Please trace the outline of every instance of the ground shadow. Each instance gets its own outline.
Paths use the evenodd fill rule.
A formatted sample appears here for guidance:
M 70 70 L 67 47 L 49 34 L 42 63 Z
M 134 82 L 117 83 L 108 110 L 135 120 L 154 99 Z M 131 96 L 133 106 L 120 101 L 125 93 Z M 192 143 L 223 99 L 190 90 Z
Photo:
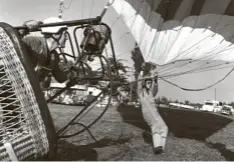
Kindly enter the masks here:
M 77 161 L 81 160 L 88 161 L 97 161 L 98 155 L 95 149 L 90 144 L 86 145 L 78 145 L 78 146 L 68 142 L 64 140 L 62 140 L 58 142 L 58 160 L 67 161 L 72 161 L 70 160 Z
M 226 148 L 224 144 L 218 143 L 212 144 L 214 143 L 206 143 L 208 147 L 216 149 L 220 152 L 222 156 L 224 156 L 227 161 L 234 161 L 234 152 L 231 151 Z
M 144 120 L 142 115 L 141 110 L 140 108 L 136 108 L 133 106 L 126 105 L 124 104 L 120 104 L 117 108 L 117 110 L 120 114 L 123 120 L 123 122 L 128 123 L 144 130 L 145 130 L 142 134 L 142 136 L 145 142 L 149 144 L 152 144 L 152 138 L 150 132 L 150 128 Z
M 223 128 L 233 121 L 233 120 L 223 116 L 210 113 L 185 109 L 177 109 L 163 108 L 159 108 L 159 111 L 162 117 L 163 117 L 169 128 L 169 131 L 173 133 L 176 137 L 193 139 L 200 140 L 204 140 L 210 136 Z
M 136 107 L 124 104 L 120 104 L 117 108 L 117 110 L 120 114 L 124 122 L 127 123 L 131 124 L 144 130 L 149 131 L 150 131 L 150 127 L 145 123 L 141 112 L 141 108 L 136 108 Z
M 175 137 L 192 139 L 201 140 L 205 140 L 205 139 L 219 130 L 223 128 L 231 122 L 234 120 L 218 115 L 206 112 L 197 111 L 185 109 L 159 108 L 159 112 L 165 121 L 169 128 L 169 132 L 173 134 Z M 144 130 L 149 131 L 149 127 L 147 125 L 144 121 L 140 108 L 137 108 L 133 106 L 129 106 L 127 105 L 121 104 L 117 109 L 125 123 L 128 123 L 138 127 Z M 145 141 L 149 141 L 150 135 L 146 133 L 145 133 L 143 137 L 145 138 Z
M 50 159 L 47 157 L 41 158 L 36 160 L 43 161 L 55 161 L 53 160 L 60 161 L 81 161 L 79 160 L 86 161 L 97 161 L 98 159 L 98 155 L 95 149 L 96 148 L 100 148 L 109 146 L 114 145 L 120 145 L 125 143 L 129 141 L 131 139 L 127 138 L 120 138 L 117 140 L 108 139 L 104 139 L 85 145 L 75 145 L 65 140 L 60 140 L 58 141 L 58 145 L 57 158 L 55 159 Z
M 98 155 L 95 149 L 88 144 L 89 145 L 78 145 L 78 146 L 68 142 L 65 140 L 61 140 L 58 142 L 58 146 L 57 157 L 54 159 L 52 159 L 48 157 L 42 157 L 35 160 L 38 161 L 81 161 L 79 160 L 86 161 L 97 161 Z

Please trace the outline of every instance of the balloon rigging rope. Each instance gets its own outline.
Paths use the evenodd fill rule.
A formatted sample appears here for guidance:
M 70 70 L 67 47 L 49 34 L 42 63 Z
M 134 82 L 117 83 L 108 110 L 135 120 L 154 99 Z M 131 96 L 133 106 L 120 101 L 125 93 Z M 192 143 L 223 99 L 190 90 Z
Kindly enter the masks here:
M 210 71 L 215 69 L 213 67 L 215 67 L 226 64 L 227 63 L 216 65 L 215 65 L 208 67 L 204 67 L 207 63 L 202 65 L 198 68 L 196 68 L 186 72 L 174 74 L 174 75 L 172 74 L 164 76 L 165 77 L 170 77 L 177 76 L 179 75 L 192 73 L 197 72 L 204 72 L 200 70 L 206 70 L 207 72 L 210 67 Z M 219 54 L 224 51 L 228 49 L 224 49 L 223 51 L 218 51 L 217 50 L 220 48 L 216 47 L 218 48 L 214 49 L 211 51 L 205 53 L 204 52 L 205 56 L 198 59 L 199 60 L 200 60 L 211 57 L 215 51 L 216 53 L 216 51 L 218 52 L 215 54 Z M 120 37 L 121 38 L 117 40 L 119 41 L 115 41 L 114 44 L 116 45 L 117 42 L 121 41 L 124 37 L 130 33 L 128 30 L 124 35 Z M 202 43 L 205 39 L 209 38 L 209 36 L 200 41 L 196 44 L 189 48 L 191 49 L 197 45 L 197 44 Z M 129 30 L 131 30 L 136 19 L 137 15 L 136 14 L 133 22 Z M 182 66 L 184 66 L 197 61 L 192 60 L 189 62 Z M 116 55 L 119 56 L 123 54 L 129 53 L 130 50 L 119 54 Z M 141 40 L 139 44 L 141 45 L 142 41 L 143 43 L 143 39 L 146 35 L 146 32 L 145 32 L 142 39 Z M 177 57 L 181 55 L 186 52 L 186 50 L 179 54 Z M 151 15 L 153 14 L 149 14 L 148 21 L 151 19 Z M 113 25 L 119 18 L 118 16 L 115 21 L 111 24 Z M 141 8 L 142 7 L 138 7 L 138 9 L 137 14 Z M 133 15 L 126 21 L 128 21 L 135 15 Z M 141 1 L 141 2 L 142 3 L 137 5 L 142 5 L 144 1 Z M 121 10 L 122 12 L 124 8 L 123 5 Z M 169 36 L 168 41 L 171 39 L 171 36 Z M 220 69 L 226 68 L 228 67 L 224 67 L 222 68 L 217 68 Z M 217 21 L 218 22 L 217 24 L 221 23 L 219 22 L 221 21 Z M 221 20 L 223 16 L 221 16 L 220 18 Z M 191 51 L 189 52 L 194 52 L 195 50 Z M 144 26 L 144 30 L 145 28 L 146 23 Z M 210 36 L 215 34 L 213 33 Z M 227 26 L 225 28 L 229 26 L 227 24 Z M 188 55 L 190 53 L 186 54 Z M 209 59 L 212 60 L 212 58 Z M 199 15 L 198 18 L 199 20 Z M 196 23 L 198 22 L 197 20 Z M 155 38 L 157 37 L 156 35 Z M 219 82 L 218 80 L 218 82 L 217 85 Z M 188 48 L 187 50 L 188 52 Z M 209 54 L 210 52 L 210 56 Z M 184 89 L 186 89 L 185 87 Z M 167 45 L 168 47 L 168 44 Z M 167 71 L 168 73 L 168 70 Z M 222 82 L 222 79 L 221 80 Z
M 208 67 L 204 67 L 204 65 L 203 65 L 198 68 L 193 69 L 186 72 L 183 72 L 174 74 L 170 74 L 170 73 L 175 71 L 175 67 L 173 67 L 170 69 L 168 69 L 161 72 L 164 72 L 164 76 L 162 77 L 172 77 L 180 75 L 187 74 L 194 72 L 198 72 L 199 70 L 202 72 L 201 70 L 206 70 L 212 67 L 220 66 L 221 65 L 217 65 Z M 139 5 L 138 3 L 138 8 L 135 14 L 129 17 L 127 21 L 125 21 L 125 23 L 127 22 L 134 17 L 134 19 L 128 31 L 121 36 L 118 40 L 114 42 L 114 45 L 116 45 L 116 43 L 121 42 L 122 39 L 127 35 L 131 33 L 131 30 L 136 20 L 137 16 L 137 15 L 143 6 L 144 1 L 140 1 Z M 196 60 L 192 60 L 183 65 L 180 65 L 176 68 L 180 67 L 183 67 L 187 65 L 198 61 Z M 190 49 L 191 49 L 197 45 L 197 44 L 196 44 L 184 51 L 174 58 L 175 59 L 180 56 L 184 53 Z M 199 60 L 201 60 L 212 55 L 213 55 L 211 52 L 213 52 L 217 49 L 213 49 L 215 50 L 206 53 L 210 53 L 212 54 L 208 55 L 204 55 L 206 56 L 199 58 Z M 140 40 L 139 45 L 141 45 L 147 33 L 148 32 L 145 32 L 142 37 L 144 37 Z M 128 53 L 130 53 L 131 50 L 124 52 L 116 55 L 119 56 Z M 111 26 L 112 27 L 120 17 L 119 15 L 113 22 Z M 67 8 L 64 4 L 64 7 L 66 9 L 70 8 L 71 4 L 73 0 L 71 0 Z M 149 14 L 148 19 L 149 22 L 151 20 L 152 14 Z M 83 18 L 84 12 L 84 8 L 83 6 L 81 14 Z M 154 49 L 155 49 L 155 46 L 151 46 L 150 51 Z M 121 12 L 124 10 L 124 7 L 122 3 L 122 7 Z M 168 43 L 171 38 L 171 34 L 168 38 Z M 157 38 L 157 36 L 155 36 L 153 43 L 154 42 L 155 42 Z M 82 0 L 82 5 L 84 6 L 84 0 Z M 91 9 L 92 7 L 93 9 L 93 0 L 92 1 Z M 90 11 L 90 16 L 92 13 L 92 8 Z M 167 66 L 162 65 L 162 67 L 161 69 Z M 224 52 L 223 51 L 216 53 L 218 54 L 222 52 Z M 228 25 L 224 28 L 229 27 L 229 25 Z M 199 41 L 198 44 L 200 43 L 203 41 Z M 169 43 L 166 45 L 168 48 Z M 174 64 L 177 61 L 173 61 Z M 145 28 L 145 27 L 146 23 L 144 26 L 144 30 Z M 161 26 L 162 26 L 162 24 L 158 24 Z M 194 51 L 190 51 L 190 52 L 194 52 L 195 50 Z M 154 5 L 154 1 L 153 4 L 151 5 Z M 222 17 L 221 15 L 220 20 Z M 220 21 L 216 21 L 219 22 L 220 24 Z M 150 52 L 147 54 L 149 55 Z M 122 13 L 120 13 L 121 16 Z M 167 50 L 167 48 L 164 49 Z M 187 56 L 189 54 L 188 52 Z M 212 60 L 212 59 L 213 58 L 209 59 Z M 199 15 L 198 18 L 199 20 Z M 213 70 L 215 69 L 210 69 Z M 174 71 L 169 71 L 172 70 Z M 212 34 L 214 34 L 213 32 Z M 206 37 L 205 39 L 207 39 Z M 197 24 L 197 21 L 196 22 Z M 108 51 L 108 48 L 107 49 Z
M 165 70 L 165 68 L 168 66 L 162 66 L 164 67 L 160 68 L 160 72 L 162 73 L 166 71 L 168 72 L 170 70 L 170 67 L 169 68 Z M 196 62 L 200 61 L 204 61 L 203 62 L 205 61 L 201 59 L 205 59 L 205 57 L 203 57 L 197 60 L 196 60 L 191 61 L 193 60 L 188 60 L 189 63 L 195 62 L 196 61 Z M 179 69 L 177 68 L 184 66 L 182 65 L 177 66 L 172 68 L 171 69 L 175 69 L 175 68 Z M 222 51 L 219 51 L 219 53 L 230 50 L 228 49 L 226 49 Z M 173 64 L 177 62 L 173 62 L 169 64 L 166 65 L 168 65 Z M 163 68 L 164 70 L 165 71 L 162 70 Z M 213 52 L 212 50 L 211 52 Z M 187 64 L 183 64 L 185 65 Z
M 197 60 L 189 61 L 187 63 L 180 65 L 176 66 L 166 70 L 166 72 L 164 69 L 163 73 L 161 70 L 160 73 L 161 71 L 161 75 L 166 75 L 167 73 L 167 75 L 175 71 L 176 69 L 184 67 L 189 64 L 194 63 L 194 62 L 197 63 L 200 61 L 204 61 L 203 62 L 205 61 L 201 59 L 205 59 L 207 57 L 201 57 L 201 58 Z M 225 49 L 221 51 L 220 51 L 217 53 L 215 54 L 220 54 L 221 53 L 229 50 L 230 49 Z M 214 53 L 214 51 L 209 51 L 211 52 L 206 52 L 209 53 Z M 205 60 L 207 61 L 205 64 L 209 63 L 209 60 Z M 206 55 L 206 53 L 203 54 Z M 233 47 L 232 49 L 234 49 Z M 210 60 L 212 60 L 211 58 Z
M 209 51 L 209 52 L 202 54 L 206 56 L 200 58 L 196 60 L 191 60 L 191 61 L 184 64 L 184 66 L 190 63 L 198 61 L 202 61 L 206 60 L 207 61 L 212 60 L 212 58 L 211 58 L 208 60 L 207 58 L 211 56 L 212 54 L 213 56 L 216 49 L 217 50 L 217 49 L 220 50 L 219 46 L 218 46 L 216 47 L 217 48 L 212 50 L 214 51 Z M 217 52 L 216 55 L 229 50 L 232 49 L 233 51 L 234 48 L 232 47 L 233 48 L 224 49 L 220 51 Z M 183 65 L 181 65 L 171 68 L 173 69 L 181 67 L 183 67 Z M 167 66 L 163 66 L 160 70 L 161 70 Z M 168 73 L 168 71 L 172 69 L 169 69 L 166 70 Z M 209 53 L 210 53 L 210 55 L 206 55 Z M 160 71 L 162 72 L 165 72 L 165 70 L 164 71 Z M 177 61 L 172 62 L 174 63 Z M 212 57 L 214 58 L 216 56 Z
M 234 68 L 232 68 L 223 78 L 216 82 L 204 88 L 195 89 L 185 88 L 178 85 L 167 80 L 163 78 L 159 78 L 162 80 L 180 89 L 186 91 L 203 91 L 212 87 L 216 85 L 226 79 L 234 70 Z
M 166 78 L 168 79 L 169 78 L 179 77 L 178 76 L 189 74 L 200 73 L 209 71 L 218 70 L 229 68 L 234 67 L 232 66 L 227 66 L 225 67 L 213 68 L 216 67 L 226 64 L 227 63 L 223 63 L 223 64 L 216 65 L 212 67 L 207 68 L 207 67 L 202 68 L 197 70 L 196 68 L 196 70 L 192 70 L 187 72 L 186 70 L 186 72 L 182 72 L 169 75 L 161 76 L 159 77 Z
M 119 40 L 114 42 L 115 46 L 117 42 L 121 42 L 120 41 L 121 40 L 128 34 L 130 33 L 128 32 L 126 32 L 123 36 L 120 37 L 120 39 L 117 39 Z M 119 56 L 123 54 L 129 53 L 130 49 L 129 51 L 128 51 L 122 53 L 116 55 Z M 130 17 L 127 21 L 132 18 L 133 15 L 134 16 L 133 14 L 132 17 L 131 15 Z M 139 4 L 137 5 L 142 5 L 143 2 L 143 0 L 141 4 Z M 135 14 L 135 18 L 136 20 L 137 15 L 136 16 Z M 118 16 L 116 20 L 119 18 Z M 149 18 L 151 15 L 150 13 L 150 15 Z M 138 8 L 140 8 L 139 6 Z M 143 40 L 142 38 L 141 40 Z M 122 7 L 122 9 L 123 9 L 123 8 Z M 138 10 L 138 12 L 139 12 L 139 11 Z M 132 25 L 133 25 L 133 24 L 132 23 Z M 131 27 L 132 27 L 132 26 L 131 25 Z M 130 27 L 130 29 L 131 29 L 131 28 Z M 145 33 L 146 35 L 146 32 Z M 185 52 L 185 51 L 184 50 L 184 52 Z
M 232 66 L 228 66 L 217 68 L 210 68 L 208 71 L 207 69 L 205 70 L 194 71 L 189 73 L 186 74 L 188 74 L 203 73 L 204 72 L 211 71 L 215 71 L 224 69 L 233 68 L 233 64 Z M 177 75 L 166 76 L 162 76 L 162 78 L 167 79 L 174 78 L 182 75 L 186 75 L 184 74 L 175 74 Z

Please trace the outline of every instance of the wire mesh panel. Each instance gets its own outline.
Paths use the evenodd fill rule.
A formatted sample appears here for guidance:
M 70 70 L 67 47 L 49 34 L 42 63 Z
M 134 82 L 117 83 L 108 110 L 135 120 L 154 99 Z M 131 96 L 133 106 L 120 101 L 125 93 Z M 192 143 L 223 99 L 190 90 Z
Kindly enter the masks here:
M 51 117 L 44 99 L 43 94 L 40 90 L 40 88 L 32 69 L 31 70 L 26 55 L 23 55 L 27 52 L 24 48 L 22 43 L 12 27 L 4 23 L 0 24 L 0 160 L 29 160 L 42 157 L 55 150 L 55 133 Z

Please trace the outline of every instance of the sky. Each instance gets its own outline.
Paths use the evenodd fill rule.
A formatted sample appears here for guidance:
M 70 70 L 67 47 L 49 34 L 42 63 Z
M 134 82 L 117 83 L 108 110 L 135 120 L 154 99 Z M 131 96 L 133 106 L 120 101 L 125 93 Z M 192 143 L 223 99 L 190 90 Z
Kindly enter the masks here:
M 31 20 L 43 20 L 48 17 L 58 15 L 59 4 L 60 0 L 1 0 L 0 9 L 0 21 L 5 22 L 13 26 L 17 26 L 22 25 L 24 21 Z M 162 81 L 159 82 L 159 92 L 158 96 L 165 96 L 173 100 L 177 99 L 181 101 L 189 100 L 192 102 L 198 102 L 203 103 L 204 100 L 211 99 L 215 99 L 215 88 L 216 90 L 216 99 L 225 102 L 230 102 L 234 101 L 234 87 L 233 83 L 234 79 L 234 74 L 232 73 L 229 77 L 219 84 L 213 87 L 201 92 L 187 92 L 182 90 Z M 133 63 L 130 57 L 131 50 L 133 49 L 135 42 L 132 35 L 128 33 L 128 29 L 120 18 L 119 20 L 116 13 L 111 7 L 105 16 L 103 20 L 106 23 L 111 26 L 112 31 L 113 43 L 114 41 L 116 55 L 118 59 L 125 59 L 124 63 L 127 65 L 132 66 Z M 64 20 L 72 20 L 84 18 L 95 17 L 100 14 L 105 4 L 106 0 L 64 0 L 66 9 L 64 9 L 63 16 Z M 185 88 L 202 88 L 221 79 L 231 68 L 223 70 L 218 70 L 207 73 L 202 73 L 177 77 L 168 80 Z M 79 39 L 82 35 L 78 33 Z M 70 49 L 65 49 L 69 52 L 70 52 Z M 198 65 L 190 65 L 195 67 Z M 72 32 L 71 28 L 69 31 Z

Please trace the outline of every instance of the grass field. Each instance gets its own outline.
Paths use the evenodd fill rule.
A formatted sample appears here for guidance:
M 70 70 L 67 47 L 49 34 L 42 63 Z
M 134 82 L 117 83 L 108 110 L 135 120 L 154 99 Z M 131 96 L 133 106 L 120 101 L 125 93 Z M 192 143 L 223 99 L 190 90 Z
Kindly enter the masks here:
M 106 113 L 90 130 L 97 140 L 98 142 L 94 141 L 88 133 L 87 131 L 77 136 L 59 141 L 59 148 L 58 150 L 59 160 L 90 160 L 94 161 L 98 160 L 109 161 L 116 160 L 127 161 L 134 160 L 145 161 L 154 160 L 152 161 L 160 160 L 167 161 L 171 160 L 182 161 L 182 160 L 189 161 L 197 160 L 208 161 L 234 160 L 234 126 L 233 117 L 229 117 L 202 112 L 187 110 L 183 110 L 164 108 L 159 108 L 160 113 L 166 122 L 169 128 L 169 135 L 167 141 L 166 149 L 164 153 L 160 155 L 154 155 L 152 151 L 151 141 L 151 137 L 147 132 L 148 128 L 143 120 L 140 109 L 130 106 L 119 105 L 118 107 L 110 107 Z M 81 107 L 50 104 L 49 107 L 57 130 L 62 127 L 75 115 L 83 108 Z M 100 114 L 103 109 L 101 108 L 95 108 L 86 115 L 80 122 L 84 124 L 89 124 Z M 81 126 L 73 126 L 69 129 L 69 133 L 79 130 Z

